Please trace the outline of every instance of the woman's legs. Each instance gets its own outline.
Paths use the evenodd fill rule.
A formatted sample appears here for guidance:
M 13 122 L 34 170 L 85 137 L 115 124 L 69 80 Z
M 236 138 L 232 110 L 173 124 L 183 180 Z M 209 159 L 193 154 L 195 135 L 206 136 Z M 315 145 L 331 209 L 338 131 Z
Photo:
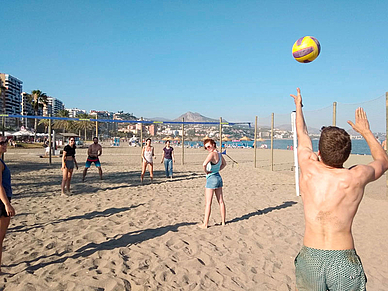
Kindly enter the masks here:
M 0 273 L 1 271 L 1 261 L 2 257 L 3 241 L 5 237 L 10 221 L 10 217 L 1 216 L 0 219 Z
M 214 189 L 205 188 L 205 211 L 203 224 L 200 226 L 203 228 L 207 228 L 211 212 L 211 207 L 213 195 Z
M 70 194 L 70 184 L 72 176 L 73 170 L 74 169 L 68 169 L 67 182 L 67 190 Z
M 65 187 L 67 182 L 68 176 L 68 170 L 69 169 L 65 168 L 63 170 L 63 178 L 61 186 L 61 190 L 62 194 L 65 194 Z
M 169 161 L 168 159 L 164 159 L 165 172 L 167 179 L 169 176 Z
M 150 175 L 151 182 L 153 182 L 153 163 L 149 163 L 149 167 Z
M 173 176 L 173 160 L 171 160 L 173 159 L 169 160 L 169 172 L 171 179 Z
M 141 179 L 141 183 L 143 183 L 144 175 L 146 170 L 147 162 L 143 161 L 142 166 Z
M 215 194 L 220 207 L 221 218 L 222 220 L 222 225 L 225 225 L 226 211 L 225 202 L 224 204 L 223 196 L 222 187 L 215 189 Z

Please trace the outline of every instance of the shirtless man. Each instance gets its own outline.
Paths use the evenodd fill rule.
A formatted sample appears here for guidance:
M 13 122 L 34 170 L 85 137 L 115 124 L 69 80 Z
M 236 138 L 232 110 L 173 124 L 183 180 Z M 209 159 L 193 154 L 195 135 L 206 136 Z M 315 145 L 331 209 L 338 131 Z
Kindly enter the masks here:
M 374 161 L 366 165 L 358 165 L 347 169 L 343 168 L 343 164 L 347 159 L 351 150 L 351 144 L 350 137 L 345 130 L 331 126 L 322 129 L 318 154 L 313 153 L 312 143 L 308 135 L 302 111 L 302 100 L 299 87 L 296 95 L 291 95 L 294 99 L 296 106 L 296 124 L 298 140 L 298 156 L 301 174 L 300 179 L 300 191 L 304 206 L 305 226 L 304 245 L 295 260 L 296 274 L 296 284 L 299 291 L 305 290 L 314 291 L 339 290 L 366 290 L 366 277 L 360 259 L 356 253 L 351 229 L 353 220 L 363 196 L 366 184 L 381 177 L 388 168 L 388 158 L 385 152 L 370 130 L 366 114 L 362 108 L 358 108 L 355 113 L 355 123 L 348 121 L 352 128 L 363 136 L 368 144 Z
M 95 165 L 98 169 L 100 178 L 102 181 L 102 172 L 101 165 L 99 160 L 99 156 L 101 156 L 102 152 L 102 147 L 98 142 L 98 138 L 94 136 L 93 140 L 93 144 L 90 145 L 88 149 L 88 156 L 87 160 L 85 164 L 85 168 L 83 172 L 83 176 L 82 181 L 84 182 L 87 171 L 90 167 L 93 161 Z

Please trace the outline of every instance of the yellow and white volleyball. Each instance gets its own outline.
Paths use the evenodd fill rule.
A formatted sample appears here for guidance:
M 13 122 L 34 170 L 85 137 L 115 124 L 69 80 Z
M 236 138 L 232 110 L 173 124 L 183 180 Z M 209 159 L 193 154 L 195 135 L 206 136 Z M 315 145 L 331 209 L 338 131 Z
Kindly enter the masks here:
M 321 49 L 319 41 L 315 38 L 311 36 L 306 36 L 298 39 L 294 44 L 292 48 L 292 53 L 295 60 L 302 63 L 307 63 L 311 62 L 317 58 L 319 56 Z

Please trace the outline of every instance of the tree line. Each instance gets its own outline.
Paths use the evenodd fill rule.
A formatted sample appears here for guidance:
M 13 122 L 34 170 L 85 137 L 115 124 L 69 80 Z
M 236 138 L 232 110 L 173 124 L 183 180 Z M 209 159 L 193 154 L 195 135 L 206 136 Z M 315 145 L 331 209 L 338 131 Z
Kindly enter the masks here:
M 86 141 L 86 133 L 94 128 L 94 123 L 90 121 L 85 120 L 81 121 L 61 120 L 51 120 L 53 129 L 57 129 L 66 132 L 74 131 L 83 132 Z M 40 90 L 34 90 L 29 94 L 27 96 L 27 101 L 31 104 L 34 111 L 35 116 L 39 115 L 39 110 L 44 108 L 48 103 L 48 96 Z M 45 119 L 39 120 L 39 124 L 37 119 L 35 119 L 34 126 L 34 131 L 35 133 L 34 140 L 36 140 L 36 136 L 38 124 L 44 126 L 47 132 L 49 124 L 49 120 Z M 65 110 L 60 110 L 54 117 L 69 117 L 69 112 Z M 94 117 L 90 115 L 85 113 L 77 115 L 77 118 L 84 119 L 89 119 Z

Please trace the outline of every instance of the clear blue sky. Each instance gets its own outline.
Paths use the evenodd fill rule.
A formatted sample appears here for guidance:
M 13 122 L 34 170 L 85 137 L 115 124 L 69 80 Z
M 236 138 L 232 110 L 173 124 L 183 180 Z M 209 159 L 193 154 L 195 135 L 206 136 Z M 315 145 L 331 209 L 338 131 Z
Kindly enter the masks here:
M 1 24 L 0 72 L 11 74 L 24 82 L 23 89 L 27 92 L 38 89 L 63 101 L 67 108 L 74 108 L 132 112 L 135 116 L 175 118 L 188 111 L 198 112 L 208 117 L 217 118 L 221 116 L 229 121 L 252 121 L 255 115 L 268 116 L 271 112 L 288 113 L 294 108 L 290 93 L 296 92 L 295 87 L 301 87 L 306 110 L 313 110 L 332 105 L 333 100 L 344 103 L 356 103 L 376 98 L 388 92 L 388 16 L 388 1 L 230 1 L 123 1 L 78 0 L 56 1 L 49 0 L 35 1 L 2 1 L 0 14 Z M 321 55 L 311 64 L 301 64 L 292 59 L 291 48 L 296 39 L 308 35 L 314 36 L 321 42 Z

